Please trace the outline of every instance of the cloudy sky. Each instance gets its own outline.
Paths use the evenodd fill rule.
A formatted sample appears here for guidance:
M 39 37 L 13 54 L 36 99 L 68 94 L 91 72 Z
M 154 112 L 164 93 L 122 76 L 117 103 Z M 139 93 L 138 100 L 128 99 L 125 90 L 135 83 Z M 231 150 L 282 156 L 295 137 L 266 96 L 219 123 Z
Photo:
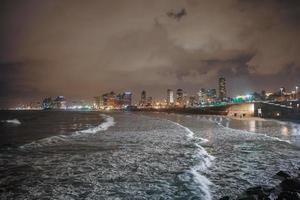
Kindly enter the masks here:
M 181 88 L 191 93 L 198 91 L 201 87 L 216 88 L 218 76 L 226 76 L 229 95 L 235 95 L 253 91 L 276 90 L 281 86 L 291 89 L 300 83 L 300 0 L 294 0 L 150 0 L 99 0 L 95 1 L 71 0 L 16 1 L 12 0 L 0 0 L 0 106 L 11 106 L 23 101 L 38 100 L 45 96 L 63 95 L 70 99 L 88 99 L 105 92 L 113 90 L 117 92 L 128 90 L 133 91 L 137 97 L 142 89 L 154 97 L 165 97 L 167 88 Z M 186 15 L 175 17 L 184 7 Z

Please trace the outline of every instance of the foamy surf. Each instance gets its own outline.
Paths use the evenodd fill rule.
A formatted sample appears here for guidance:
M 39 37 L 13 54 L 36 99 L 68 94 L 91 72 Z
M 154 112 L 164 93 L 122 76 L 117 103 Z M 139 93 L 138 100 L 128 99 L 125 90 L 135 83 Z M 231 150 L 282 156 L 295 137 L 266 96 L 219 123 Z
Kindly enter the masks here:
M 104 122 L 99 125 L 96 127 L 91 128 L 84 130 L 78 131 L 76 132 L 77 134 L 84 133 L 94 134 L 98 132 L 107 130 L 110 127 L 115 125 L 115 122 L 113 117 L 103 114 L 100 115 L 104 118 Z
M 212 164 L 212 162 L 215 158 L 207 153 L 207 151 L 201 146 L 197 143 L 196 142 L 197 138 L 198 140 L 200 139 L 202 143 L 208 141 L 207 139 L 196 137 L 195 136 L 194 132 L 192 131 L 188 128 L 178 123 L 171 121 L 170 122 L 178 126 L 186 131 L 188 140 L 193 141 L 196 148 L 197 148 L 196 153 L 194 157 L 198 162 L 188 170 L 187 169 L 186 174 L 191 174 L 192 176 L 192 180 L 186 180 L 186 178 L 181 178 L 181 180 L 185 182 L 190 183 L 192 182 L 192 185 L 190 185 L 186 186 L 192 190 L 194 190 L 199 191 L 204 197 L 206 200 L 210 200 L 212 199 L 209 186 L 213 184 L 205 176 L 201 175 L 201 170 L 202 172 L 208 169 Z
M 110 127 L 116 124 L 113 117 L 103 114 L 100 115 L 103 117 L 104 122 L 95 127 L 84 130 L 78 131 L 69 135 L 63 135 L 53 136 L 35 141 L 24 145 L 20 146 L 21 149 L 32 148 L 37 148 L 45 146 L 52 146 L 67 142 L 71 139 L 78 136 L 82 136 L 84 134 L 94 134 L 103 131 L 107 130 Z
M 13 119 L 9 120 L 4 120 L 1 122 L 8 123 L 18 125 L 22 124 L 21 123 L 18 119 Z

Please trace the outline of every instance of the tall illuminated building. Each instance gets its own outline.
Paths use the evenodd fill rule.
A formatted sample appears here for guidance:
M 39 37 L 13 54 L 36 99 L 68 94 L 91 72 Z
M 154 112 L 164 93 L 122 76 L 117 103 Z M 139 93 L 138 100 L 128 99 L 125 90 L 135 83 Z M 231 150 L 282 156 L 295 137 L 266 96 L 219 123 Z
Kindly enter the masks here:
M 130 92 L 124 92 L 122 95 L 122 102 L 123 106 L 127 107 L 125 106 L 131 106 L 132 104 L 132 93 Z
M 181 89 L 177 89 L 176 96 L 176 105 L 179 106 L 183 106 L 183 90 Z
M 219 80 L 219 98 L 220 100 L 224 100 L 227 96 L 226 91 L 226 79 L 224 77 L 220 77 Z
M 167 105 L 169 106 L 174 104 L 174 91 L 170 89 L 168 89 L 167 92 Z
M 206 89 L 202 88 L 201 88 L 198 93 L 198 97 L 199 103 L 203 103 L 207 101 L 207 93 Z
M 140 106 L 146 106 L 147 103 L 146 92 L 144 89 L 141 94 Z

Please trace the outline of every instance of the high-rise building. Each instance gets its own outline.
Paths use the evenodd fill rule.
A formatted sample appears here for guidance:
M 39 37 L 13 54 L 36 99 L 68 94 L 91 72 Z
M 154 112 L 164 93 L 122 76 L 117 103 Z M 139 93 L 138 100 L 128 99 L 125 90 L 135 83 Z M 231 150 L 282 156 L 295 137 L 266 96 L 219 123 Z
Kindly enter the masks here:
M 219 80 L 219 98 L 220 100 L 224 100 L 227 96 L 226 89 L 226 79 L 224 77 L 220 77 Z
M 170 89 L 168 89 L 167 92 L 167 105 L 170 106 L 174 104 L 174 91 Z
M 144 105 L 145 107 L 147 103 L 146 92 L 144 89 L 141 94 L 140 106 L 144 107 Z
M 181 89 L 177 89 L 177 91 L 176 96 L 177 94 L 176 99 L 176 105 L 181 106 L 183 106 L 183 90 Z
M 122 105 L 125 106 L 131 106 L 132 104 L 132 92 L 124 92 L 122 96 Z
M 201 88 L 198 93 L 199 104 L 200 103 L 201 104 L 207 101 L 207 94 L 206 89 L 202 88 Z
M 108 107 L 115 108 L 116 106 L 116 94 L 112 91 L 108 94 L 107 105 Z

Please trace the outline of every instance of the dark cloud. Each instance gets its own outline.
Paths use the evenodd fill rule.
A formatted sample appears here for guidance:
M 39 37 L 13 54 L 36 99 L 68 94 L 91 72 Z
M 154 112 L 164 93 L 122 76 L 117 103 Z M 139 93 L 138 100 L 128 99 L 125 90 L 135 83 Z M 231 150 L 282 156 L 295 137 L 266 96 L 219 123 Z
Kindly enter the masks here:
M 176 12 L 177 11 L 172 10 L 167 12 L 167 16 L 171 18 L 173 18 L 179 21 L 183 16 L 187 15 L 187 13 L 185 9 L 186 8 L 182 8 L 182 9 Z
M 39 1 L 35 0 L 21 1 L 1 1 L 0 10 L 0 60 L 1 102 L 12 102 L 16 100 L 40 98 L 44 96 L 64 95 L 69 98 L 89 98 L 106 91 L 115 90 L 131 90 L 138 93 L 143 89 L 156 96 L 164 96 L 166 88 L 181 88 L 194 92 L 202 87 L 216 87 L 217 79 L 220 75 L 225 76 L 230 87 L 229 91 L 232 95 L 248 90 L 275 90 L 279 86 L 293 87 L 299 83 L 300 59 L 298 55 L 300 51 L 300 11 L 300 2 L 295 0 L 229 0 L 219 1 L 189 0 L 143 1 L 139 0 L 117 1 L 104 0 L 98 1 Z M 183 7 L 188 14 L 186 16 L 182 10 Z

